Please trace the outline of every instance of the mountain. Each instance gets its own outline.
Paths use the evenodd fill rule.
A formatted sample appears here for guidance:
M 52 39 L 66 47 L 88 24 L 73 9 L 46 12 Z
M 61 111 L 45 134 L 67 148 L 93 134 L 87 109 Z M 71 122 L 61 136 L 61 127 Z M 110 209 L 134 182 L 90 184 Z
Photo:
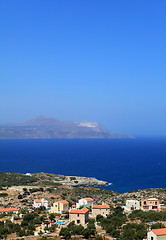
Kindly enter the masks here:
M 27 121 L 23 123 L 17 124 L 1 125 L 0 128 L 0 139 L 23 139 L 46 138 L 129 138 L 132 136 L 117 134 L 113 133 L 108 130 L 97 122 L 87 122 L 89 121 L 83 122 L 61 121 L 55 118 L 51 118 L 44 116 L 39 116 L 35 118 Z

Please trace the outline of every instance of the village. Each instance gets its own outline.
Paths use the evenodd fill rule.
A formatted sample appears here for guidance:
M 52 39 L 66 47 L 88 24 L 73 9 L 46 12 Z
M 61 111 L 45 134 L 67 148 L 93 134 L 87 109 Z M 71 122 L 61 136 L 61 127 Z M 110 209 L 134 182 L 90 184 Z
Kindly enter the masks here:
M 94 188 L 78 188 L 74 189 L 68 186 L 60 186 L 56 189 L 61 189 L 61 195 L 59 195 L 50 188 L 37 188 L 33 186 L 14 186 L 2 191 L 0 199 L 1 204 L 0 211 L 0 238 L 3 239 L 39 239 L 67 239 L 71 238 L 78 239 L 82 238 L 84 239 L 111 240 L 120 239 L 125 240 L 142 239 L 153 240 L 166 239 L 166 207 L 163 200 L 155 197 L 136 199 L 140 192 L 127 193 L 123 194 L 124 199 L 120 194 L 102 189 Z M 72 195 L 66 194 L 72 190 Z M 74 193 L 78 193 L 78 198 Z M 30 195 L 32 202 L 29 201 Z M 101 194 L 99 198 L 99 193 Z

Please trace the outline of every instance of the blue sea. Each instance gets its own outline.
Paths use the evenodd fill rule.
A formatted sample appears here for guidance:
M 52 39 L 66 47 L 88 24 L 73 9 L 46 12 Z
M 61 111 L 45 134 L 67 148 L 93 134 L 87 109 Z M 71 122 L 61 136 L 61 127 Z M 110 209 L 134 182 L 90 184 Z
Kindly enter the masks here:
M 95 177 L 99 179 L 108 181 L 111 184 L 105 188 L 121 192 L 125 192 L 133 190 L 145 188 L 166 187 L 166 138 L 141 138 L 139 137 L 134 139 L 38 139 L 16 140 L 0 140 L 0 171 L 8 171 L 26 173 L 44 172 L 68 175 Z

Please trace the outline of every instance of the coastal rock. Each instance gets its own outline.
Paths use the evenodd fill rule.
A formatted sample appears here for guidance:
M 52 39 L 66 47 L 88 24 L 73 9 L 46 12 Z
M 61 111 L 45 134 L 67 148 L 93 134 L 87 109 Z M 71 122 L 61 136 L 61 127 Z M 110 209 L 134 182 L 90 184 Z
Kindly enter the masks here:
M 93 177 L 89 177 L 71 176 L 67 176 L 55 174 L 46 173 L 40 172 L 42 173 L 36 173 L 31 175 L 39 180 L 51 182 L 56 184 L 72 186 L 73 187 L 87 186 L 85 187 L 94 186 L 105 186 L 110 184 L 106 181 L 99 180 Z

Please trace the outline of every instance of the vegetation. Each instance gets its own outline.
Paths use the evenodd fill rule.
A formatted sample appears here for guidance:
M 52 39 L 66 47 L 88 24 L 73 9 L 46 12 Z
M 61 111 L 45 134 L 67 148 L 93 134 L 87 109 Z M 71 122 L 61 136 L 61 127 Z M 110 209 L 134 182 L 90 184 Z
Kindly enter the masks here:
M 128 217 L 131 219 L 139 218 L 142 221 L 140 222 L 145 222 L 158 221 L 158 220 L 162 221 L 166 221 L 166 213 L 165 211 L 157 212 L 152 210 L 150 211 L 144 212 L 140 210 L 136 210 L 134 211 L 130 214 L 129 215 Z
M 141 240 L 145 237 L 147 232 L 146 230 L 146 226 L 144 224 L 128 223 L 127 224 L 123 226 L 122 231 L 122 233 L 120 237 L 118 238 L 121 240 Z
M 4 187 L 17 186 L 29 185 L 38 181 L 37 180 L 35 177 L 31 177 L 18 173 L 4 172 L 0 172 L 0 187 Z
M 94 221 L 93 220 L 89 220 L 88 225 L 87 223 L 87 228 L 85 228 L 81 225 L 75 225 L 75 223 L 73 222 L 69 223 L 67 227 L 66 228 L 62 228 L 59 235 L 64 237 L 66 240 L 66 238 L 70 238 L 72 234 L 73 235 L 83 235 L 87 240 L 91 235 L 95 235 L 96 233 L 96 229 L 94 223 Z

